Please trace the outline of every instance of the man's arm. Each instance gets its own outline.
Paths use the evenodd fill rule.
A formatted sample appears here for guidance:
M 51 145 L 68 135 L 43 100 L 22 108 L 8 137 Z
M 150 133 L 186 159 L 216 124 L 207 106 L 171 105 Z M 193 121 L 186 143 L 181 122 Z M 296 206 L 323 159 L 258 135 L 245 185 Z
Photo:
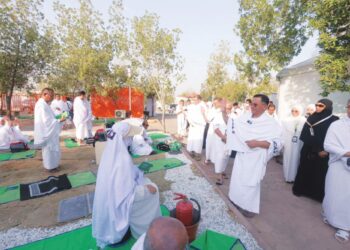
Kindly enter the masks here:
M 267 141 L 266 141 L 251 140 L 247 141 L 246 140 L 246 144 L 249 145 L 247 146 L 251 148 L 255 148 L 259 147 L 261 148 L 268 149 L 270 147 L 270 143 Z

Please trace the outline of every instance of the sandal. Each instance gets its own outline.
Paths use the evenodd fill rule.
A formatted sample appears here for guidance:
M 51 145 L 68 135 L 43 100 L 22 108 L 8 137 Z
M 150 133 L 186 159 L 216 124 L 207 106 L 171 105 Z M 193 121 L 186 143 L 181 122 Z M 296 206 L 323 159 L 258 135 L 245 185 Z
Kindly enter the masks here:
M 226 173 L 223 173 L 223 178 L 225 179 L 229 179 L 229 178 Z
M 321 214 L 323 222 L 327 225 L 329 225 L 329 223 L 325 215 L 324 211 L 322 211 Z
M 223 181 L 219 180 L 217 180 L 216 183 L 216 185 L 223 185 Z
M 341 243 L 345 243 L 349 241 L 349 232 L 344 230 L 338 229 L 336 233 L 335 232 L 335 236 L 336 240 L 340 242 Z

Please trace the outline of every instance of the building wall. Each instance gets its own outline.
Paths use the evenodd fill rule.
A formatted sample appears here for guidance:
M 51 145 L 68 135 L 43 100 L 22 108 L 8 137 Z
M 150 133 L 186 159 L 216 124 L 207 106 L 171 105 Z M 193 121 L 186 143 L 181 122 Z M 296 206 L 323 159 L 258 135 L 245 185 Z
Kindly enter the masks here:
M 318 94 L 322 92 L 319 82 L 320 77 L 317 71 L 314 70 L 312 71 L 281 77 L 278 98 L 279 107 L 278 108 L 278 117 L 282 120 L 289 116 L 292 105 L 300 105 L 304 108 L 304 112 L 308 104 L 314 104 L 323 97 Z M 347 100 L 350 98 L 350 92 L 336 92 L 331 94 L 327 98 L 333 101 L 333 110 L 335 114 L 342 116 L 345 114 L 345 108 Z

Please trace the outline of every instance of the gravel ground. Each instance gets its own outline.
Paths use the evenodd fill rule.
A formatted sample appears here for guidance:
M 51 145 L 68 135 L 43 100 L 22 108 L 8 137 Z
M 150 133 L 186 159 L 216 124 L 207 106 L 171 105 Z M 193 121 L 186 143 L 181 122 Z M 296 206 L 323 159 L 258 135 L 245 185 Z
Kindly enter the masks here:
M 190 162 L 183 154 L 175 156 L 188 164 L 178 168 L 167 170 L 165 177 L 168 180 L 173 182 L 171 185 L 171 191 L 166 191 L 161 194 L 166 198 L 164 204 L 171 209 L 175 207 L 176 203 L 173 199 L 174 197 L 173 192 L 178 192 L 186 194 L 191 198 L 195 198 L 201 205 L 202 210 L 201 217 L 202 217 L 198 231 L 199 234 L 206 229 L 210 229 L 240 238 L 248 249 L 261 249 L 250 233 L 241 225 L 234 221 L 229 214 L 229 210 L 222 199 L 214 190 L 207 180 L 203 177 L 195 175 L 191 169 Z M 4 231 L 0 231 L 0 249 L 5 249 L 53 236 L 65 232 L 91 224 L 91 218 L 87 219 L 82 219 L 62 226 L 51 228 L 30 228 L 25 229 L 17 227 Z M 174 157 L 174 155 L 170 155 L 167 157 Z

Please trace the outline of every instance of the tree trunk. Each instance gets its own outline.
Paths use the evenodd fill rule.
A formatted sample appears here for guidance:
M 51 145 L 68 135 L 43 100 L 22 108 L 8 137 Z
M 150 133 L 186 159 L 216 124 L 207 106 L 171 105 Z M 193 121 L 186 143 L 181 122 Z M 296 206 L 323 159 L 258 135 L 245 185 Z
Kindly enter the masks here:
M 162 118 L 163 132 L 166 132 L 165 117 L 165 106 L 163 103 L 162 108 Z

